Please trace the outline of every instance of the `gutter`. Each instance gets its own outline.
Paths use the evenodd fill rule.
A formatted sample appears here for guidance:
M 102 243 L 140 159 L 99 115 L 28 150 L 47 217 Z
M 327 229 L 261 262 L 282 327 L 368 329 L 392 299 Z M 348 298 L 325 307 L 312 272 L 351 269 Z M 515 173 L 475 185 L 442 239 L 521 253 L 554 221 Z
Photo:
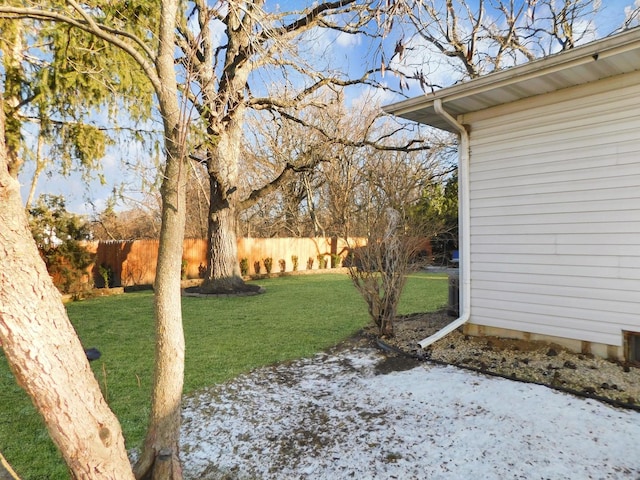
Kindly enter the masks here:
M 441 99 L 434 99 L 434 106 L 435 112 L 459 133 L 459 153 L 458 183 L 459 191 L 458 195 L 459 201 L 459 228 L 461 241 L 460 246 L 460 275 L 461 281 L 459 293 L 459 303 L 461 307 L 460 317 L 434 334 L 417 343 L 423 349 L 447 335 L 468 321 L 470 317 L 471 304 L 470 279 L 470 215 L 469 184 L 470 148 L 469 131 L 444 109 Z

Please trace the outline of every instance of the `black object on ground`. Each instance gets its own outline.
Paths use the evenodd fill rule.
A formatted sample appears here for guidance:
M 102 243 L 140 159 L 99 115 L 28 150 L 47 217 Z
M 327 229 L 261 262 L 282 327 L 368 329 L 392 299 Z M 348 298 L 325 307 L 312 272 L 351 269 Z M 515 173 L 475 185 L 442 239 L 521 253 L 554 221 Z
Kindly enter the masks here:
M 91 361 L 99 359 L 101 357 L 101 353 L 98 349 L 94 348 L 88 348 L 90 349 L 85 349 L 85 353 L 88 360 Z

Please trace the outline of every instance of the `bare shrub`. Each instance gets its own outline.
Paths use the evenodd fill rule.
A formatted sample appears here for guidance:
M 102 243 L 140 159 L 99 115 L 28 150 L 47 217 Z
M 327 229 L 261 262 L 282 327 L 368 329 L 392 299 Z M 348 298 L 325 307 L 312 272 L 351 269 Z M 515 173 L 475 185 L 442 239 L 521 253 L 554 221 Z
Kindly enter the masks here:
M 369 314 L 377 327 L 379 335 L 383 337 L 391 337 L 394 333 L 394 320 L 401 294 L 406 282 L 407 273 L 422 267 L 427 259 L 428 241 L 424 235 L 419 235 L 410 231 L 399 212 L 391 208 L 387 208 L 385 213 L 373 227 L 365 245 L 354 246 L 351 250 L 348 266 L 350 276 L 355 286 L 367 303 Z

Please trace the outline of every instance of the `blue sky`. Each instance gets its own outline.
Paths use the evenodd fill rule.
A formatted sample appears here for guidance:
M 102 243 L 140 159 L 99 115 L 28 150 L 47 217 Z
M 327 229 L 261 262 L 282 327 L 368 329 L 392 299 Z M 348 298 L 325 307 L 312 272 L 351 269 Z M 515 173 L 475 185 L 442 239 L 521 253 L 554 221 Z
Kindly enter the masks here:
M 142 147 L 131 144 L 128 148 L 118 147 L 109 149 L 108 153 L 102 161 L 102 176 L 105 181 L 104 185 L 96 179 L 87 185 L 78 172 L 73 172 L 65 178 L 55 171 L 41 175 L 38 181 L 37 194 L 47 193 L 64 195 L 69 209 L 75 212 L 90 215 L 101 211 L 115 188 L 127 179 L 134 189 L 129 192 L 134 197 L 136 185 L 141 185 L 141 180 L 132 175 L 131 170 L 123 164 L 122 160 L 131 160 L 137 157 L 149 165 L 153 165 L 155 153 L 147 154 Z M 372 58 L 376 52 L 364 37 L 330 32 L 314 37 L 313 50 L 316 61 L 325 62 L 335 68 L 350 71 L 360 70 L 365 64 L 374 65 Z M 633 8 L 633 0 L 602 0 L 602 8 L 596 19 L 597 37 L 603 37 L 615 31 L 623 23 L 626 8 Z M 32 164 L 27 163 L 20 176 L 23 198 L 27 196 L 34 168 Z M 446 85 L 452 83 L 451 72 L 444 68 L 432 73 L 434 81 Z M 401 31 L 395 30 L 389 37 L 386 48 L 388 57 L 397 39 L 405 34 Z M 390 94 L 377 94 L 378 100 L 382 103 L 389 103 L 400 100 L 402 97 Z M 364 98 L 373 93 L 364 88 L 352 93 L 352 100 Z M 389 73 L 382 80 L 397 89 L 398 79 Z M 414 85 L 408 92 L 410 97 L 420 95 L 422 91 Z M 424 64 L 425 52 L 420 52 L 421 57 L 415 61 Z M 281 4 L 281 9 L 289 8 L 289 5 Z M 640 0 L 635 1 L 640 7 Z

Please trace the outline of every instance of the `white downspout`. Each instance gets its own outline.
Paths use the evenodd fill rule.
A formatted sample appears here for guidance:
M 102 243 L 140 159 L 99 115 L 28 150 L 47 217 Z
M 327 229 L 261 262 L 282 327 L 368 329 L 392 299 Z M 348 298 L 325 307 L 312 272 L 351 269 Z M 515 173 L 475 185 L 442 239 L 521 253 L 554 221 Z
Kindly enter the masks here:
M 447 335 L 468 321 L 470 317 L 470 300 L 471 296 L 470 285 L 470 217 L 469 182 L 470 145 L 468 132 L 465 127 L 447 112 L 443 108 L 441 99 L 435 99 L 434 105 L 435 112 L 459 132 L 459 144 L 458 149 L 459 160 L 458 177 L 459 199 L 460 269 L 460 296 L 459 301 L 461 308 L 460 317 L 434 334 L 417 343 L 423 349 Z

